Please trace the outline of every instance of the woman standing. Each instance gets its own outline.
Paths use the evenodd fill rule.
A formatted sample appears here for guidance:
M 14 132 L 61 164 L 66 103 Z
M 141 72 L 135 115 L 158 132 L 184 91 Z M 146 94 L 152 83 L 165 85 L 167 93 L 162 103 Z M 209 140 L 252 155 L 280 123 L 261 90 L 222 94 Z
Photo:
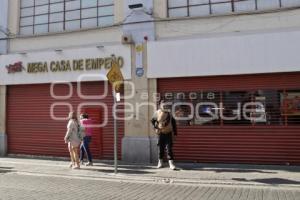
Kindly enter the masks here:
M 80 137 L 78 133 L 79 127 L 79 125 L 76 114 L 75 112 L 70 112 L 68 116 L 69 121 L 67 127 L 67 131 L 65 137 L 64 136 L 65 143 L 68 143 L 68 147 L 70 154 L 71 160 L 70 169 L 71 167 L 74 169 L 78 169 L 80 168 L 80 164 L 78 154 L 78 152 L 81 141 Z
M 92 159 L 92 155 L 89 148 L 89 144 L 91 143 L 92 133 L 92 129 L 90 126 L 92 125 L 92 121 L 89 117 L 87 113 L 85 113 L 81 115 L 80 120 L 81 125 L 84 129 L 85 131 L 85 135 L 83 139 L 83 141 L 80 147 L 80 159 L 81 163 L 83 163 L 84 155 L 85 153 L 87 156 L 88 163 L 86 163 L 86 166 L 92 166 L 93 164 Z

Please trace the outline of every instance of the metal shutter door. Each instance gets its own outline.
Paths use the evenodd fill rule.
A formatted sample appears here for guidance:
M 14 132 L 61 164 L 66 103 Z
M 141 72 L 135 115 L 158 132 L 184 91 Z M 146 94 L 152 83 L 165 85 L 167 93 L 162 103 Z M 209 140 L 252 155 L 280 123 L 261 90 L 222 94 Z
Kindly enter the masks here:
M 276 164 L 286 164 L 288 163 L 298 165 L 300 164 L 300 126 L 258 126 L 254 127 L 248 126 L 244 127 L 240 126 L 206 126 L 195 125 L 191 126 L 178 126 L 178 136 L 174 145 L 175 159 L 184 161 L 203 162 L 237 163 Z M 202 77 L 178 78 L 158 79 L 158 91 L 162 93 L 167 92 L 177 92 L 207 90 L 232 90 L 271 89 L 269 88 L 282 89 L 286 88 L 295 89 L 300 89 L 300 73 L 289 73 L 285 74 L 246 75 L 236 76 Z
M 8 86 L 7 103 L 7 123 L 8 145 L 8 154 L 15 154 L 39 155 L 46 156 L 60 156 L 64 157 L 69 156 L 66 145 L 63 140 L 66 130 L 66 125 L 67 121 L 56 121 L 51 119 L 50 112 L 51 105 L 55 102 L 69 102 L 75 110 L 79 104 L 83 102 L 96 102 L 93 100 L 84 100 L 79 97 L 77 93 L 77 84 L 73 82 L 73 95 L 68 100 L 57 100 L 52 98 L 50 94 L 50 84 L 24 85 L 20 85 Z M 91 147 L 94 159 L 113 159 L 113 128 L 112 111 L 113 99 L 109 88 L 107 98 L 95 101 L 104 103 L 108 106 L 108 124 L 103 128 L 96 130 L 97 134 L 94 133 Z M 104 89 L 103 82 L 86 82 L 82 84 L 81 90 L 84 95 L 102 95 Z M 67 95 L 69 92 L 69 86 L 65 85 L 58 85 L 54 87 L 54 95 Z M 69 111 L 66 106 L 59 106 L 54 109 L 55 116 L 59 117 L 63 117 L 67 115 Z M 122 138 L 124 130 L 124 123 L 119 121 L 119 138 Z M 121 139 L 118 143 L 120 158 Z M 93 112 L 91 115 L 97 118 L 98 113 Z M 103 118 L 103 111 L 101 115 Z

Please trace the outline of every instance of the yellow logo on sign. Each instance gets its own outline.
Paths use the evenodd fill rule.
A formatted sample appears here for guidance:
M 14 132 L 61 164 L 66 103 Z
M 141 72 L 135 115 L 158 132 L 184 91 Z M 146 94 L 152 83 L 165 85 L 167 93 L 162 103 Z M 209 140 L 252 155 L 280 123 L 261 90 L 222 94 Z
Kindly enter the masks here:
M 110 70 L 107 74 L 107 78 L 109 81 L 113 86 L 116 92 L 119 92 L 121 89 L 122 84 L 124 79 L 122 73 L 118 64 L 116 61 L 113 61 L 112 64 L 112 66 Z

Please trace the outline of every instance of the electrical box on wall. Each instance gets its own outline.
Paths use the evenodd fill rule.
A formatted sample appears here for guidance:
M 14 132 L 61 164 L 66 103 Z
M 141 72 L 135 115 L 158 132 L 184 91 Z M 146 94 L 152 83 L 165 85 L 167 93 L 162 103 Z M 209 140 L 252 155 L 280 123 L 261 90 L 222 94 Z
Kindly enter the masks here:
M 130 14 L 133 9 L 146 9 L 144 10 L 148 13 L 152 13 L 153 9 L 153 0 L 125 0 L 124 4 L 125 8 L 125 14 L 128 15 Z
M 153 4 L 153 0 L 125 0 L 124 6 L 125 10 L 125 15 L 123 29 L 123 34 L 126 35 L 130 35 L 131 37 L 122 36 L 122 43 L 125 44 L 137 44 L 149 41 L 151 41 L 155 40 L 155 32 L 154 19 L 152 15 Z

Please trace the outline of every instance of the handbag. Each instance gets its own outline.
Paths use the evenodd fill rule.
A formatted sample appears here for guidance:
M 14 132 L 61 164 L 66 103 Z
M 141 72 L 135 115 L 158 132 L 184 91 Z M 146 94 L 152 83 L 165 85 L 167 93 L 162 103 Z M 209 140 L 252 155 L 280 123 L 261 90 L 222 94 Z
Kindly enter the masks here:
M 77 134 L 79 139 L 82 140 L 83 140 L 83 139 L 85 136 L 85 128 L 82 126 L 78 125 L 78 129 Z

